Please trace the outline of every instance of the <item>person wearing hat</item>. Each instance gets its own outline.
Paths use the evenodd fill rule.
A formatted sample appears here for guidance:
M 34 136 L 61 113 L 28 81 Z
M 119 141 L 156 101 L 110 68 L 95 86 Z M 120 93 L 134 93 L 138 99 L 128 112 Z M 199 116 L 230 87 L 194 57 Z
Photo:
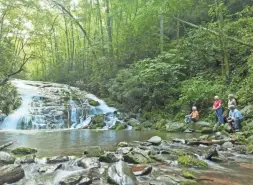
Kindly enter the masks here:
M 233 94 L 229 94 L 228 97 L 228 110 L 230 106 L 233 105 L 236 107 L 237 105 L 237 103 L 235 99 Z
M 196 106 L 193 106 L 192 109 L 192 111 L 190 115 L 186 115 L 185 118 L 185 123 L 187 124 L 187 128 L 188 127 L 191 121 L 198 121 L 199 119 L 199 114 L 197 110 Z
M 222 101 L 218 98 L 220 97 L 216 96 L 214 97 L 213 110 L 215 111 L 215 115 L 216 123 L 220 124 L 224 124 L 223 112 L 222 107 Z
M 240 123 L 242 122 L 243 118 L 243 117 L 240 111 L 235 108 L 235 105 L 230 105 L 229 108 L 230 109 L 229 116 L 227 119 L 229 124 L 230 124 L 232 130 L 235 130 L 235 132 L 238 132 L 240 128 Z

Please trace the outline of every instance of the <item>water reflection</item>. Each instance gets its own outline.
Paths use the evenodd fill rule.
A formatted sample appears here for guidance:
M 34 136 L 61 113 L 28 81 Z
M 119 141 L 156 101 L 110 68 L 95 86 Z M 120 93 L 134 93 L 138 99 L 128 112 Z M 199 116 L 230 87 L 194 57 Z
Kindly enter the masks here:
M 10 141 L 15 141 L 15 144 L 11 146 L 13 148 L 22 146 L 36 148 L 39 150 L 38 155 L 41 156 L 67 155 L 82 155 L 85 146 L 100 146 L 106 150 L 110 150 L 114 149 L 117 143 L 121 141 L 125 141 L 129 142 L 137 140 L 144 141 L 155 135 L 158 135 L 164 139 L 170 139 L 173 137 L 193 137 L 192 133 L 189 135 L 181 134 L 183 135 L 168 133 L 164 133 L 153 131 L 141 131 L 143 132 L 135 131 L 124 131 L 126 130 L 119 131 L 115 131 L 111 130 L 107 131 L 80 130 L 64 130 L 50 131 L 44 130 L 46 131 L 24 131 L 20 132 L 14 131 L 0 131 L 0 145 Z

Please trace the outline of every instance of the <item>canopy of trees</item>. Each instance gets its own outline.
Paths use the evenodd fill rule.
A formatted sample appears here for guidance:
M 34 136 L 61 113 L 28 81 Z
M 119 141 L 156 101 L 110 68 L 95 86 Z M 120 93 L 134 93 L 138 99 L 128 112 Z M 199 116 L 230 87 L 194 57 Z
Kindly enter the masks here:
M 110 0 L 0 0 L 0 84 L 4 85 L 11 76 L 18 74 L 20 78 L 59 82 L 78 86 L 105 98 L 118 102 L 124 109 L 139 112 L 147 119 L 158 119 L 166 117 L 180 117 L 187 112 L 192 105 L 196 105 L 203 114 L 208 113 L 207 109 L 212 101 L 213 96 L 217 94 L 224 98 L 231 92 L 236 94 L 241 105 L 253 102 L 252 89 L 252 79 L 253 17 L 253 1 L 247 0 Z

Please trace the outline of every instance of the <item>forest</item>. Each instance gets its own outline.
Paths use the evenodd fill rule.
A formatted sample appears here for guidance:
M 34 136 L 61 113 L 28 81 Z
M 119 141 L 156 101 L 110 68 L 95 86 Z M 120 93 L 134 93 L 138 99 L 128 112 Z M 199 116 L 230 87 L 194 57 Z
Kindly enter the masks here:
M 1 102 L 0 107 L 3 112 L 8 113 L 19 106 L 17 92 L 7 81 L 13 77 L 23 79 L 55 82 L 69 84 L 93 93 L 106 100 L 108 104 L 115 105 L 120 111 L 140 114 L 140 119 L 154 122 L 164 119 L 182 120 L 190 110 L 193 105 L 197 106 L 202 119 L 209 120 L 213 117 L 210 110 L 214 96 L 219 95 L 225 103 L 229 93 L 234 93 L 241 108 L 253 102 L 253 57 L 252 52 L 253 44 L 253 0 L 106 0 L 0 0 L 0 93 Z

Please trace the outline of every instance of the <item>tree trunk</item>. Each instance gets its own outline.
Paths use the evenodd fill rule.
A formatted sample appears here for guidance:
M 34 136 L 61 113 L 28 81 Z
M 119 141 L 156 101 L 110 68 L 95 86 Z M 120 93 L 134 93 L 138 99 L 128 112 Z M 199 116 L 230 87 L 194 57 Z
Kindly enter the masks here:
M 163 13 L 160 17 L 160 53 L 163 53 L 164 49 L 164 15 Z
M 106 6 L 107 22 L 107 30 L 108 34 L 109 46 L 109 55 L 112 59 L 113 57 L 113 51 L 112 36 L 112 25 L 110 11 L 110 7 L 109 0 L 106 0 Z

